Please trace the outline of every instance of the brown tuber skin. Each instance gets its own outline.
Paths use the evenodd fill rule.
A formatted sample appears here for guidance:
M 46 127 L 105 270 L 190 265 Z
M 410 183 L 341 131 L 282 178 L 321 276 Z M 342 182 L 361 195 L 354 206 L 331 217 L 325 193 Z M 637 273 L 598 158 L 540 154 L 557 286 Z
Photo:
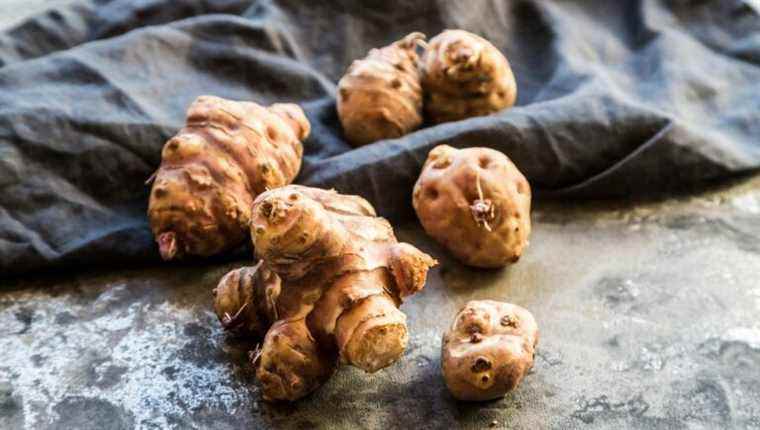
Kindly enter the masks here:
M 267 108 L 251 102 L 238 102 L 211 96 L 200 96 L 188 109 L 186 126 L 165 144 L 162 153 L 162 162 L 157 172 L 150 197 L 148 213 L 151 226 L 163 259 L 169 260 L 187 255 L 210 256 L 241 245 L 249 235 L 250 208 L 255 197 L 266 190 L 291 183 L 299 171 L 303 149 L 301 142 L 310 133 L 310 126 L 300 107 L 292 104 L 275 104 Z
M 446 145 L 439 145 L 430 152 L 413 192 L 413 206 L 425 231 L 450 251 L 454 256 L 467 265 L 485 268 L 498 268 L 518 261 L 528 243 L 531 226 L 530 218 L 531 190 L 527 180 L 517 168 L 503 153 L 487 148 L 469 148 L 459 150 Z
M 422 95 L 419 70 L 419 58 L 415 49 L 426 37 L 420 33 L 411 33 L 402 39 L 380 49 L 372 49 L 365 58 L 353 62 L 338 84 L 337 110 L 346 137 L 353 146 L 362 146 L 379 140 L 400 137 L 419 127 L 422 122 Z
M 422 85 L 426 96 L 425 103 L 426 118 L 432 123 L 440 123 L 490 114 L 514 105 L 517 93 L 516 82 L 508 61 L 500 51 L 488 41 L 474 34 L 461 30 L 447 30 L 431 39 L 422 59 Z
M 442 344 L 442 371 L 448 389 L 455 398 L 468 401 L 484 401 L 502 397 L 508 392 L 516 388 L 533 365 L 539 335 L 536 321 L 530 312 L 523 308 L 512 304 L 489 300 L 469 301 L 462 310 L 458 313 L 450 330 L 444 334 Z
M 397 242 L 390 224 L 377 216 L 371 205 L 362 198 L 303 186 L 291 185 L 263 193 L 255 201 L 252 212 L 251 229 L 256 255 L 262 262 L 255 268 L 240 269 L 225 276 L 215 291 L 215 311 L 225 327 L 240 329 L 258 339 L 264 327 L 269 328 L 260 351 L 254 355 L 258 379 L 262 383 L 264 400 L 296 400 L 313 391 L 331 375 L 339 361 L 373 372 L 390 365 L 402 355 L 408 341 L 406 317 L 398 308 L 404 298 L 423 289 L 428 269 L 437 263 L 431 257 L 408 244 Z M 275 282 L 269 274 L 274 274 L 282 282 Z

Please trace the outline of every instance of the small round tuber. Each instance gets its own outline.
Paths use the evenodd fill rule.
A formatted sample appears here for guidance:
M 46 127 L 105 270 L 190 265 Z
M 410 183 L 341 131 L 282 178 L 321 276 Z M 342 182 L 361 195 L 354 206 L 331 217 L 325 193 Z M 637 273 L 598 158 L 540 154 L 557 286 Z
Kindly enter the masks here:
M 526 179 L 513 163 L 502 153 L 488 148 L 469 148 L 459 150 L 446 145 L 440 145 L 431 150 L 413 192 L 413 206 L 425 231 L 465 264 L 485 268 L 498 268 L 517 261 L 527 245 L 531 227 L 530 217 L 531 189 Z
M 511 106 L 515 103 L 517 91 L 516 82 L 508 61 L 500 51 L 488 41 L 481 37 L 463 30 L 447 30 L 430 40 L 422 59 L 422 84 L 425 94 L 425 111 L 427 119 L 433 123 L 439 123 L 458 120 L 475 116 L 487 115 Z
M 442 371 L 448 389 L 456 399 L 471 401 L 483 401 L 502 397 L 508 392 L 516 388 L 533 365 L 535 352 L 538 340 L 538 327 L 532 314 L 524 308 L 512 304 L 489 300 L 469 301 L 457 315 L 449 331 L 444 334 L 442 342 Z
M 215 309 L 225 328 L 241 327 L 258 339 L 266 332 L 260 351 L 254 355 L 264 398 L 268 400 L 294 400 L 307 395 L 327 379 L 339 362 L 353 365 L 372 373 L 395 362 L 403 353 L 408 341 L 406 317 L 398 308 L 404 298 L 424 288 L 428 269 L 437 263 L 431 257 L 408 244 L 397 242 L 390 223 L 377 216 L 371 205 L 362 198 L 314 188 L 290 185 L 262 193 L 253 204 L 250 228 L 256 254 L 261 261 L 257 267 L 240 269 L 225 276 L 216 290 Z
M 419 58 L 416 52 L 417 44 L 424 40 L 425 36 L 420 33 L 412 33 L 386 47 L 371 50 L 365 58 L 354 61 L 338 84 L 337 111 L 347 140 L 354 146 L 360 146 L 384 139 L 401 137 L 419 127 L 422 122 L 422 95 L 419 70 Z
M 275 104 L 267 108 L 251 102 L 238 102 L 210 96 L 200 96 L 188 109 L 186 126 L 166 143 L 162 152 L 162 162 L 156 173 L 150 197 L 148 213 L 151 227 L 164 260 L 169 260 L 187 255 L 210 256 L 241 245 L 249 235 L 250 208 L 255 197 L 265 190 L 289 184 L 299 171 L 303 151 L 301 141 L 309 134 L 310 126 L 300 107 L 290 104 Z

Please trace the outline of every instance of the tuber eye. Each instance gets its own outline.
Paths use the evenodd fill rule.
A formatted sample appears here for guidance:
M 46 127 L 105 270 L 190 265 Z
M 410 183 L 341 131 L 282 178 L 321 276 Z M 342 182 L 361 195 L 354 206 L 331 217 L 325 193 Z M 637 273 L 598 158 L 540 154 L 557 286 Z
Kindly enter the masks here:
M 490 158 L 489 157 L 484 155 L 479 158 L 479 164 L 480 168 L 485 169 L 489 166 L 490 162 Z
M 445 158 L 439 159 L 434 162 L 432 166 L 437 169 L 442 169 L 446 168 L 451 165 L 452 162 L 451 157 L 446 156 Z
M 260 212 L 263 216 L 268 218 L 272 213 L 273 209 L 273 206 L 271 202 L 267 201 L 266 201 L 264 202 L 263 202 L 260 208 Z
M 525 194 L 526 190 L 526 185 L 522 181 L 518 181 L 517 183 L 516 181 L 516 187 L 518 194 Z
M 438 190 L 435 187 L 431 186 L 426 189 L 426 194 L 429 198 L 434 200 L 438 198 L 439 194 Z
M 517 323 L 516 319 L 509 315 L 505 315 L 501 318 L 500 323 L 502 326 L 515 328 L 517 327 Z
M 339 92 L 341 99 L 342 102 L 345 102 L 349 100 L 350 93 L 347 89 L 343 88 L 342 87 L 339 91 Z M 348 73 L 352 72 L 351 71 L 351 69 L 349 69 Z
M 490 369 L 491 367 L 491 363 L 487 358 L 483 357 L 478 357 L 475 361 L 471 368 L 472 372 L 477 373 L 479 373 Z
M 168 193 L 166 189 L 161 187 L 155 187 L 153 191 L 153 194 L 155 198 L 160 198 L 165 197 Z
M 273 126 L 269 126 L 268 128 L 267 126 L 267 133 L 270 139 L 273 140 L 273 141 L 278 139 L 279 134 L 277 129 Z

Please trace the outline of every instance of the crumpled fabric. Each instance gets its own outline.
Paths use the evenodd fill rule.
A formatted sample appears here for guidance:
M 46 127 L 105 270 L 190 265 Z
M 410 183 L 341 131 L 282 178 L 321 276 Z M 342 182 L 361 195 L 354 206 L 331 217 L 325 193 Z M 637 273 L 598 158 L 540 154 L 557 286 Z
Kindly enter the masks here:
M 734 0 L 529 1 L 337 0 L 315 2 L 302 0 L 67 0 L 0 32 L 0 277 L 54 269 L 83 270 L 100 265 L 119 267 L 160 261 L 146 218 L 148 187 L 144 182 L 159 166 L 162 144 L 182 127 L 187 106 L 199 95 L 208 94 L 266 104 L 278 101 L 299 102 L 313 125 L 298 183 L 362 195 L 390 220 L 412 219 L 411 190 L 429 150 L 439 144 L 492 147 L 507 154 L 529 179 L 536 195 L 571 199 L 639 197 L 682 189 L 751 171 L 760 165 L 760 17 L 757 2 Z M 497 114 L 423 128 L 404 137 L 354 149 L 343 139 L 335 108 L 335 84 L 352 60 L 364 56 L 370 48 L 386 45 L 412 31 L 422 31 L 430 37 L 447 28 L 461 28 L 485 36 L 508 56 L 518 83 L 518 105 Z

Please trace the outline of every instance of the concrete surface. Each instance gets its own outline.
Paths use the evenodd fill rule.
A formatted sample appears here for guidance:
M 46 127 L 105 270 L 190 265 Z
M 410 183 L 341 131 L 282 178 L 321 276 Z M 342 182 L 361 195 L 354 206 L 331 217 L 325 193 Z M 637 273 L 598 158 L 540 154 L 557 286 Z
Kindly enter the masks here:
M 431 273 L 427 288 L 404 305 L 412 335 L 406 355 L 396 365 L 371 376 L 346 366 L 315 394 L 293 405 L 262 403 L 245 352 L 254 345 L 224 336 L 211 309 L 211 289 L 223 273 L 239 264 L 211 267 L 166 266 L 142 270 L 122 270 L 14 281 L 0 289 L 0 428 L 126 429 L 131 428 L 453 428 L 646 428 L 665 429 L 760 428 L 760 180 L 759 176 L 720 190 L 658 203 L 585 205 L 540 204 L 533 213 L 534 229 L 529 250 L 517 265 L 502 271 L 472 271 L 451 260 L 413 224 L 399 229 L 399 236 L 435 255 L 442 264 Z M 472 298 L 504 299 L 526 307 L 534 313 L 542 331 L 535 368 L 517 391 L 500 400 L 481 404 L 458 403 L 448 395 L 439 372 L 440 336 L 459 307 Z

